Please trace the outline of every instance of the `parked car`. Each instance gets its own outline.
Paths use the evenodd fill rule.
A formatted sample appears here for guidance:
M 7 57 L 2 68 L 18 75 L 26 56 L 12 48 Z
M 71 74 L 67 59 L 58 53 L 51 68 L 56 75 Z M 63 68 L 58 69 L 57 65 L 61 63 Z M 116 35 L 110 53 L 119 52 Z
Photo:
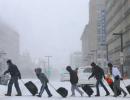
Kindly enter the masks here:
M 79 85 L 87 84 L 91 86 L 95 86 L 96 84 L 96 80 L 93 78 L 92 77 L 89 81 L 88 78 L 91 74 L 91 72 L 92 68 L 90 66 L 86 66 L 84 67 L 79 67 L 78 70 L 78 75 L 79 79 L 78 84 Z

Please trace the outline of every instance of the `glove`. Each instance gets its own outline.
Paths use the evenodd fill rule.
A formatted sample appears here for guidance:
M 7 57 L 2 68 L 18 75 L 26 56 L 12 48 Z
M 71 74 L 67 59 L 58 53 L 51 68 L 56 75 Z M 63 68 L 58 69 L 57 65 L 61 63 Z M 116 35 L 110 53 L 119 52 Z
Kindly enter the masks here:
M 19 76 L 19 79 L 21 79 L 21 76 Z
M 123 80 L 123 78 L 120 78 L 120 80 Z

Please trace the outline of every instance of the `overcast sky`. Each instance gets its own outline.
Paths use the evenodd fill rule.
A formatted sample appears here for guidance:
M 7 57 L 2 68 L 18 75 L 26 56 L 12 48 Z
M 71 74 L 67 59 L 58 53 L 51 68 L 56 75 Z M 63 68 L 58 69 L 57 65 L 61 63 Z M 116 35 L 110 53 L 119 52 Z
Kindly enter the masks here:
M 53 66 L 59 67 L 67 65 L 69 62 L 69 56 L 72 52 L 77 51 L 81 51 L 81 43 L 80 38 L 83 31 L 84 27 L 88 22 L 88 0 L 0 0 L 0 17 L 14 28 L 15 28 L 15 30 L 19 32 L 20 36 L 20 42 L 21 52 L 25 51 L 25 50 L 29 51 L 31 55 L 33 58 L 37 58 L 41 57 L 47 59 L 43 56 L 52 55 L 51 62 Z

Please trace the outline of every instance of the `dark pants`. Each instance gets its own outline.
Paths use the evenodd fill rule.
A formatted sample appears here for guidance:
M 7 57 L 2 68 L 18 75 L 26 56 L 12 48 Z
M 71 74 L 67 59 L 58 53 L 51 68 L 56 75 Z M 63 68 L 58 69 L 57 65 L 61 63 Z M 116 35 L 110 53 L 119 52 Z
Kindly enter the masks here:
M 44 91 L 44 89 L 45 89 L 48 95 L 48 96 L 52 96 L 52 95 L 49 89 L 48 88 L 47 82 L 44 86 L 44 83 L 41 87 L 39 95 L 41 96 Z
M 106 92 L 107 95 L 109 92 L 105 86 L 102 81 L 102 79 L 98 79 L 100 80 L 97 80 L 96 85 L 97 95 L 100 95 L 99 88 L 99 84 L 103 87 Z
M 7 94 L 10 95 L 11 95 L 12 89 L 13 83 L 15 87 L 18 94 L 19 95 L 21 95 L 21 91 L 19 87 L 18 78 L 19 77 L 11 77 L 10 81 L 9 81 Z
M 118 96 L 118 91 L 120 91 L 124 93 L 124 94 L 128 94 L 120 87 L 120 79 L 115 79 L 114 82 L 114 87 L 113 85 L 114 91 L 114 95 L 117 96 Z

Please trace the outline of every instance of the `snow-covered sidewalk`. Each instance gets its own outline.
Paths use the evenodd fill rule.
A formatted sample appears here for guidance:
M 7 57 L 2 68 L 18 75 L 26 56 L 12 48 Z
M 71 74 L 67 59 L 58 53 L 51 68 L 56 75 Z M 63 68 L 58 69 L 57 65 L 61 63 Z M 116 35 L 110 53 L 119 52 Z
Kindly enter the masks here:
M 39 98 L 35 96 L 31 96 L 30 92 L 28 91 L 21 81 L 20 82 L 20 86 L 23 96 L 17 97 L 15 96 L 16 92 L 14 86 L 13 88 L 12 95 L 11 97 L 7 97 L 3 95 L 6 94 L 7 88 L 7 86 L 0 86 L 0 100 L 44 100 L 42 99 L 47 100 L 65 100 L 63 99 L 68 100 L 87 100 L 85 99 L 94 100 L 105 100 L 103 99 L 108 100 L 130 100 L 130 96 L 128 93 L 127 97 L 124 98 L 122 94 L 121 96 L 116 98 L 111 96 L 113 95 L 113 94 L 110 88 L 108 87 L 107 87 L 111 93 L 111 95 L 107 97 L 103 96 L 105 95 L 105 91 L 101 88 L 100 89 L 101 93 L 101 97 L 94 97 L 95 93 L 95 92 L 94 93 L 92 97 L 90 99 L 84 92 L 84 96 L 82 97 L 77 93 L 76 92 L 76 97 L 70 97 L 71 93 L 70 87 L 70 83 L 66 82 L 51 82 L 57 90 L 60 87 L 66 87 L 64 88 L 68 89 L 68 97 L 66 98 L 62 98 L 54 89 L 49 86 L 49 88 L 51 91 L 53 95 L 53 97 L 49 98 L 47 96 L 46 92 L 44 92 L 42 98 Z M 32 80 L 36 85 L 40 90 L 40 88 L 41 84 L 40 84 L 39 80 Z M 126 85 L 130 84 L 130 80 L 127 80 L 125 81 Z M 123 83 L 121 84 L 123 88 L 125 88 L 123 84 Z M 29 80 L 24 80 L 25 82 Z M 95 88 L 92 89 L 95 91 L 95 89 Z

